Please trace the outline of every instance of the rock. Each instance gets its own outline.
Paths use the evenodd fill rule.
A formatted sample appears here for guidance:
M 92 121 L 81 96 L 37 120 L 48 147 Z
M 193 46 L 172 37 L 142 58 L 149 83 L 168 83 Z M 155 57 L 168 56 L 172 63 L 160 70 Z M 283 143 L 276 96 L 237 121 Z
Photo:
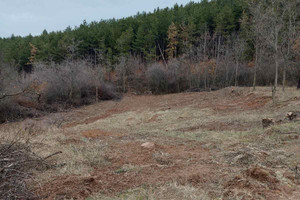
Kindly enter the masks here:
M 145 143 L 144 143 L 140 146 L 147 149 L 153 149 L 155 146 L 155 144 L 151 142 L 147 142 Z
M 262 119 L 262 122 L 263 128 L 266 128 L 270 126 L 275 124 L 275 120 L 271 118 L 264 118 L 266 119 Z

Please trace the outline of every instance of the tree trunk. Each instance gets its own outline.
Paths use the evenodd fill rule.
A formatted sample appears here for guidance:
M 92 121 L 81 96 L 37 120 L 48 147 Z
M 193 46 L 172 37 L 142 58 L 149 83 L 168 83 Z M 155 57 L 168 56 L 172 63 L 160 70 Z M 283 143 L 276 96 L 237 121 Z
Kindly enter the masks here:
M 99 96 L 99 89 L 97 84 L 95 88 L 95 94 L 96 92 L 95 98 L 96 102 L 98 102 Z
M 217 59 L 216 66 L 214 71 L 213 84 L 212 82 L 213 86 L 215 86 L 216 77 L 217 75 L 217 71 L 219 63 L 220 53 L 221 38 L 219 35 L 218 37 L 217 52 Z
M 256 76 L 257 72 L 258 58 L 258 41 L 256 38 L 256 45 L 255 60 L 254 72 L 253 81 L 253 91 L 257 90 L 256 89 Z
M 193 88 L 192 87 L 192 74 L 191 65 L 189 65 L 189 89 Z
M 229 85 L 228 82 L 229 78 L 228 71 L 228 65 L 226 62 L 225 69 L 225 82 L 224 87 L 227 87 Z
M 168 68 L 167 62 L 166 62 L 164 54 L 159 44 L 159 42 L 157 42 L 158 47 L 163 60 L 166 68 Z
M 205 70 L 204 77 L 205 75 L 204 80 L 204 86 L 206 90 L 207 86 L 207 68 L 205 68 Z
M 206 28 L 205 27 L 204 41 L 203 54 L 204 58 L 203 56 L 203 61 L 206 62 L 206 50 L 207 36 Z M 205 90 L 207 87 L 207 65 L 205 68 L 205 73 L 204 84 Z
M 285 91 L 286 77 L 286 63 L 284 63 L 283 70 L 283 74 L 282 87 L 282 91 L 284 92 Z
M 125 72 L 123 72 L 123 78 L 122 76 L 123 82 L 122 80 L 123 84 L 122 82 L 123 88 L 123 93 L 127 92 L 126 91 L 126 79 Z
M 272 85 L 272 97 L 273 103 L 277 102 L 275 101 L 276 93 L 276 89 L 274 85 Z
M 204 42 L 204 48 L 203 57 L 204 55 L 203 60 L 205 63 L 206 59 L 206 48 L 207 38 L 207 34 L 206 29 L 205 27 L 205 31 Z
M 228 54 L 229 49 L 227 44 L 226 48 L 225 63 L 226 63 L 225 66 L 225 80 L 224 87 L 226 87 L 231 83 L 228 82 L 229 78 L 228 61 L 230 59 L 228 58 L 229 56 L 228 57 L 229 52 Z
M 71 87 L 69 93 L 69 99 L 71 100 L 73 96 L 73 87 Z
M 299 76 L 297 88 L 299 91 L 300 87 L 300 78 Z
M 275 78 L 274 82 L 273 95 L 273 103 L 277 102 L 276 101 L 277 86 L 278 82 L 278 32 L 275 37 L 276 37 L 275 40 Z
M 282 89 L 283 93 L 285 91 L 286 79 L 286 69 L 289 64 L 290 54 L 291 46 L 291 42 L 294 34 L 293 33 L 292 28 L 293 30 L 292 22 L 292 18 L 291 14 L 292 14 L 290 11 L 289 16 L 289 22 L 288 35 L 288 39 L 286 40 L 288 40 L 287 44 L 288 42 L 287 54 L 285 58 L 285 62 L 283 68 L 284 66 L 283 71 L 283 76 Z
M 238 85 L 238 73 L 239 65 L 239 61 L 237 60 L 235 74 L 235 87 L 239 86 Z

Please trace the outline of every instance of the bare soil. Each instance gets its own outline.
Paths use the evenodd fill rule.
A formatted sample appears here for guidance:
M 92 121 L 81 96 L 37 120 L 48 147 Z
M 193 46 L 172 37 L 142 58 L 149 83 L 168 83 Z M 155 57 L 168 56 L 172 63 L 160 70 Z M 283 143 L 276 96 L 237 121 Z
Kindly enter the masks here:
M 300 91 L 288 87 L 286 95 L 279 93 L 278 104 L 273 105 L 269 88 L 260 88 L 254 93 L 248 88 L 227 88 L 215 92 L 187 93 L 156 96 L 147 95 L 141 96 L 126 95 L 121 101 L 114 101 L 102 102 L 76 109 L 66 113 L 54 114 L 37 119 L 30 123 L 40 132 L 36 134 L 34 141 L 38 141 L 47 148 L 40 148 L 40 154 L 60 150 L 64 152 L 53 160 L 58 167 L 45 174 L 36 174 L 39 184 L 33 187 L 36 193 L 43 199 L 123 199 L 122 195 L 133 189 L 140 188 L 160 188 L 169 183 L 175 183 L 187 188 L 191 187 L 205 192 L 205 199 L 299 199 L 300 188 L 300 178 L 296 166 L 300 167 L 300 123 L 283 120 L 282 123 L 263 130 L 260 120 L 266 116 L 271 117 L 277 120 L 282 119 L 289 110 L 300 110 Z M 19 127 L 23 128 L 29 126 L 24 122 L 2 125 L 0 129 L 3 132 Z M 153 142 L 156 147 L 148 149 L 141 146 L 144 142 Z M 164 194 L 164 199 L 175 199 L 170 195 Z M 136 199 L 141 199 L 137 194 Z

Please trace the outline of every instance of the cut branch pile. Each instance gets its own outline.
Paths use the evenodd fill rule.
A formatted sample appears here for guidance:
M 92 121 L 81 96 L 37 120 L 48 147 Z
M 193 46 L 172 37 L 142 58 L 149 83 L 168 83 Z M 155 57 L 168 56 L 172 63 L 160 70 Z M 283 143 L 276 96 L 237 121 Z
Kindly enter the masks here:
M 40 170 L 47 169 L 47 165 L 46 160 L 38 156 L 32 152 L 30 143 L 22 143 L 18 141 L 13 141 L 7 144 L 0 143 L 0 199 L 37 199 L 37 198 L 28 186 L 28 182 L 32 180 L 32 174 L 33 170 Z

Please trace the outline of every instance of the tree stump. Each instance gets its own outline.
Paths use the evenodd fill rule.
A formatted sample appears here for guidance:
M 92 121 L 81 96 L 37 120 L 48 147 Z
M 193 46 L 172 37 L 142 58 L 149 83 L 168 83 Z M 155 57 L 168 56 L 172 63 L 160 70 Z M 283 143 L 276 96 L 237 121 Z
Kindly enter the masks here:
M 291 121 L 296 120 L 300 120 L 300 112 L 296 111 L 291 111 L 289 113 L 288 111 L 286 118 L 287 116 L 287 120 L 288 119 Z
M 270 126 L 275 124 L 275 120 L 271 118 L 264 118 L 266 119 L 262 119 L 262 122 L 263 128 L 266 128 Z

